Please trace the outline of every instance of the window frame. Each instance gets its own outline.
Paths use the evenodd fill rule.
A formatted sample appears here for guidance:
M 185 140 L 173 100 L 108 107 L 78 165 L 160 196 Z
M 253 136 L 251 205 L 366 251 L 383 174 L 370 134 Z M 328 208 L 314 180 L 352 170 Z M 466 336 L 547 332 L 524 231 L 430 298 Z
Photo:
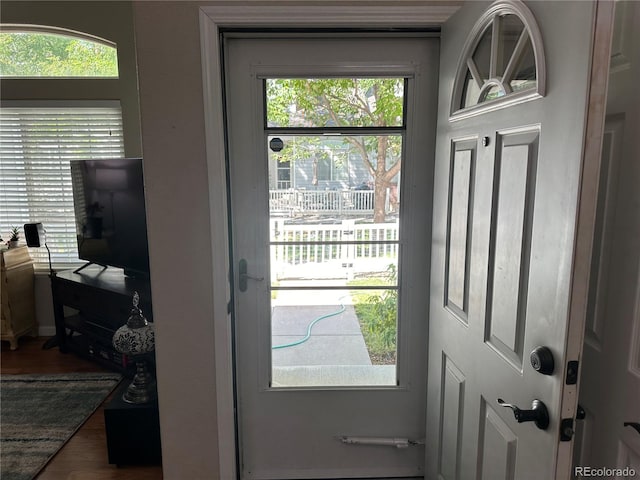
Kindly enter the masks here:
M 477 21 L 467 38 L 459 60 L 451 97 L 449 121 L 453 122 L 500 109 L 541 98 L 546 95 L 546 65 L 544 47 L 541 33 L 531 10 L 521 0 L 504 0 L 493 3 L 489 8 Z M 504 15 L 516 15 L 522 22 L 531 42 L 534 53 L 537 83 L 536 87 L 515 92 L 465 108 L 461 107 L 467 71 L 468 69 L 467 60 L 472 58 L 479 43 L 487 29 L 492 27 L 495 19 Z M 480 91 L 492 84 L 492 79 L 489 79 Z

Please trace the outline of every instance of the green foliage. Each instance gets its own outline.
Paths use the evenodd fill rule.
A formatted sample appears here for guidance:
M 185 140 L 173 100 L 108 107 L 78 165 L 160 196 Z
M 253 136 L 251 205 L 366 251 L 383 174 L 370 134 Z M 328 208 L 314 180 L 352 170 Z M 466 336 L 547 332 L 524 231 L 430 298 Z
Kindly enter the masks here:
M 310 79 L 266 79 L 267 124 L 271 127 L 386 127 L 403 125 L 404 93 L 404 78 L 318 78 Z M 349 147 L 341 150 L 352 152 L 354 157 L 362 160 L 366 169 L 373 178 L 376 193 L 382 193 L 391 183 L 400 170 L 402 139 L 401 135 L 344 135 L 335 141 Z M 319 137 L 297 136 L 289 138 L 282 151 L 275 155 L 278 161 L 291 162 L 308 159 L 318 162 L 323 145 Z M 384 195 L 375 194 L 374 221 L 384 222 Z M 345 161 L 335 154 L 331 160 L 337 163 Z
M 395 358 L 397 337 L 398 290 L 387 289 L 378 294 L 352 293 L 356 313 L 360 322 L 362 331 L 369 352 L 373 357 Z M 385 279 L 380 279 L 376 282 L 368 279 L 366 284 L 397 285 L 397 271 L 395 265 L 391 264 L 388 268 Z
M 403 78 L 317 78 L 315 79 L 267 79 L 267 118 L 270 126 L 362 127 L 373 126 L 402 126 L 404 83 Z
M 0 76 L 47 77 L 118 77 L 117 51 L 114 47 L 90 41 L 63 35 L 26 32 L 19 33 L 11 32 L 1 32 L 0 37 Z
M 19 227 L 15 226 L 13 226 L 12 228 L 11 226 L 10 241 L 19 241 L 20 231 Z

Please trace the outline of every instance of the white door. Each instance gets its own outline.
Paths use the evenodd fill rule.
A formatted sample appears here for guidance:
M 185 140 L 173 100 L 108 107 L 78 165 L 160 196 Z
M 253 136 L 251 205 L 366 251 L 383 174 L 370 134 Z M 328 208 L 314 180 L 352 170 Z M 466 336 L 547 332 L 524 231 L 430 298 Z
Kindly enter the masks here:
M 617 2 L 616 5 L 603 144 L 599 205 L 599 230 L 596 238 L 591 277 L 591 292 L 585 336 L 584 358 L 580 392 L 580 405 L 584 408 L 585 418 L 578 425 L 575 455 L 576 476 L 588 468 L 633 468 L 636 475 L 640 475 L 640 420 L 640 190 L 638 186 L 640 182 L 640 151 L 637 133 L 640 127 L 640 104 L 636 90 L 640 77 L 640 37 L 637 27 L 640 21 L 640 4 L 633 2 Z
M 427 315 L 432 183 L 438 60 L 438 40 L 433 38 L 224 38 L 235 299 L 234 303 L 240 467 L 242 478 L 329 478 L 423 476 L 424 469 Z
M 561 419 L 572 420 L 576 397 L 574 361 L 579 361 L 579 343 L 568 335 L 581 176 L 594 9 L 593 3 L 551 2 L 528 2 L 529 9 L 519 2 L 496 2 L 485 14 L 488 4 L 470 2 L 446 23 L 442 33 L 440 99 L 434 190 L 434 211 L 429 342 L 426 467 L 428 479 L 568 479 L 571 441 L 562 441 Z M 547 347 L 555 365 L 549 375 L 537 372 L 530 361 L 530 353 L 538 346 Z M 539 407 L 539 401 L 547 407 L 548 426 Z M 517 413 L 502 402 L 518 407 Z

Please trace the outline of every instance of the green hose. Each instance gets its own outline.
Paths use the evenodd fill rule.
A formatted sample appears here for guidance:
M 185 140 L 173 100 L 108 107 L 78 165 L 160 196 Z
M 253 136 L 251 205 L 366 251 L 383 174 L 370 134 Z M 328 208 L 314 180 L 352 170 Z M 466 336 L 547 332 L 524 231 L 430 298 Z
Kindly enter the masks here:
M 288 348 L 302 344 L 309 340 L 313 326 L 322 320 L 338 315 L 344 312 L 346 308 L 343 303 L 340 306 L 340 310 L 319 317 L 313 320 L 308 326 L 306 335 L 301 339 L 297 341 L 276 346 L 272 346 L 272 350 Z

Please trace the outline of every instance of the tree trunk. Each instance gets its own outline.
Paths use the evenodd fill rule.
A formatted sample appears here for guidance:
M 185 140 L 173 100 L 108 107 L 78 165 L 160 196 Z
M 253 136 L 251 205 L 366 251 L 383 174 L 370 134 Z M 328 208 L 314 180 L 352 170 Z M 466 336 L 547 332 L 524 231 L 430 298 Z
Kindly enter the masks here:
M 376 178 L 374 189 L 374 217 L 373 219 L 374 223 L 383 223 L 386 218 L 385 203 L 386 205 L 386 190 L 387 192 L 386 183 L 382 179 Z

